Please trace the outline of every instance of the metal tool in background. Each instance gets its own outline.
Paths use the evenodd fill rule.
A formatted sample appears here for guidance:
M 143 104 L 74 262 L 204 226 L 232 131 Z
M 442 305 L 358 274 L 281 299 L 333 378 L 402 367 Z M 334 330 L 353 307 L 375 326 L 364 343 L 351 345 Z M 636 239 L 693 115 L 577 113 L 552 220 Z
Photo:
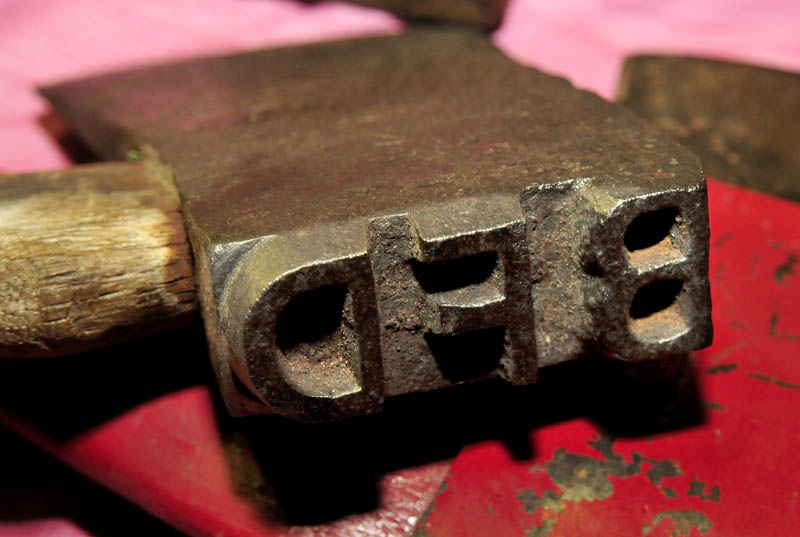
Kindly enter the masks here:
M 707 200 L 700 164 L 692 154 L 615 105 L 505 58 L 482 36 L 465 30 L 442 29 L 183 62 L 98 77 L 47 88 L 45 94 L 95 149 L 105 158 L 139 160 L 148 172 L 174 177 L 196 262 L 196 276 L 212 356 L 224 398 L 233 415 L 276 412 L 302 420 L 325 421 L 379 410 L 384 397 L 498 376 L 518 385 L 535 381 L 537 368 L 593 352 L 628 360 L 653 359 L 698 348 L 710 343 Z
M 705 173 L 732 183 L 800 202 L 800 128 L 797 121 L 800 116 L 800 74 L 752 65 L 703 58 L 644 55 L 630 57 L 626 60 L 618 91 L 618 101 L 670 134 L 701 157 Z

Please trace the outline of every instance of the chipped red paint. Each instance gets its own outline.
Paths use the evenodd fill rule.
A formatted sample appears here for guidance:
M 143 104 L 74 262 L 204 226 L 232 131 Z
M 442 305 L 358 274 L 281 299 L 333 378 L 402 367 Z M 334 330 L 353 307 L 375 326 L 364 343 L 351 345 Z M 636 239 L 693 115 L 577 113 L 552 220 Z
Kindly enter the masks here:
M 599 440 L 600 430 L 594 422 L 579 418 L 533 429 L 529 435 L 535 457 L 522 461 L 514 460 L 500 442 L 489 441 L 468 447 L 456 459 L 444 489 L 418 528 L 418 536 L 453 537 L 484 535 L 574 536 L 643 535 L 738 536 L 795 534 L 800 526 L 800 406 L 800 374 L 800 274 L 787 268 L 800 252 L 800 205 L 712 181 L 709 186 L 712 233 L 711 268 L 715 340 L 713 346 L 692 357 L 700 404 L 705 404 L 705 419 L 698 425 L 647 436 L 616 439 L 611 449 L 629 465 L 641 458 L 639 471 L 601 476 L 614 486 L 610 496 L 595 471 L 609 468 L 606 457 L 588 443 Z M 654 463 L 646 461 L 671 460 L 679 470 L 679 476 L 663 475 L 657 485 L 646 475 Z M 555 483 L 549 462 L 572 470 L 572 481 Z M 525 512 L 531 498 L 547 498 L 536 511 Z M 581 456 L 589 457 L 597 464 L 572 464 Z
M 0 421 L 40 445 L 71 466 L 136 503 L 148 511 L 192 536 L 271 537 L 288 534 L 307 537 L 344 537 L 388 533 L 394 535 L 408 534 L 438 489 L 450 464 L 443 462 L 395 471 L 384 475 L 378 485 L 381 504 L 375 511 L 353 515 L 325 525 L 290 528 L 264 518 L 249 501 L 236 493 L 226 460 L 210 388 L 192 387 L 150 401 L 61 444 L 7 413 L 0 412 Z
M 533 429 L 530 436 L 535 457 L 521 461 L 512 459 L 502 444 L 491 440 L 469 446 L 456 460 L 449 480 L 419 531 L 434 537 L 497 535 L 572 536 L 642 535 L 665 536 L 676 530 L 711 536 L 789 535 L 800 526 L 800 391 L 790 387 L 800 383 L 800 275 L 784 271 L 778 280 L 774 272 L 800 251 L 800 205 L 711 181 L 712 262 L 715 344 L 695 357 L 695 367 L 707 421 L 699 426 L 645 437 L 618 439 L 601 453 L 597 425 L 579 418 Z M 0 420 L 43 446 L 64 461 L 193 536 L 282 536 L 291 530 L 262 518 L 246 499 L 236 494 L 228 472 L 210 391 L 200 386 L 173 392 L 133 408 L 63 443 L 44 435 L 9 414 L 0 414 Z M 373 512 L 351 516 L 325 526 L 294 528 L 291 535 L 405 535 L 423 511 L 448 469 L 445 462 L 391 472 L 380 479 L 381 507 Z M 581 487 L 579 474 L 567 493 L 552 480 L 545 466 L 560 451 L 562 458 L 581 462 L 577 471 L 610 471 L 611 494 Z M 532 513 L 526 512 L 519 493 L 528 490 L 540 497 L 549 489 L 557 500 Z M 539 408 L 508 410 L 535 415 Z M 589 457 L 601 464 L 586 466 L 584 458 Z M 648 475 L 657 463 L 660 471 Z M 602 464 L 619 455 L 613 464 Z M 547 390 L 542 383 L 533 390 Z

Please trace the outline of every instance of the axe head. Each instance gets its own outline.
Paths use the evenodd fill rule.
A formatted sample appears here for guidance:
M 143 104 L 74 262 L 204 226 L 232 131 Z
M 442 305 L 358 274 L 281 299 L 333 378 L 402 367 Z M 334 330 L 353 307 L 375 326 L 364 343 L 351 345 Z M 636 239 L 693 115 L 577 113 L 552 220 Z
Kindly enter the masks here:
M 520 385 L 534 382 L 538 368 L 593 353 L 631 361 L 654 359 L 703 347 L 711 342 L 706 187 L 698 158 L 618 106 L 504 57 L 483 35 L 463 30 L 441 29 L 195 60 L 106 75 L 47 88 L 44 93 L 98 152 L 108 158 L 155 158 L 170 168 L 178 187 L 196 263 L 196 273 L 211 352 L 224 398 L 234 415 L 275 412 L 301 420 L 324 421 L 377 411 L 385 397 L 495 377 Z

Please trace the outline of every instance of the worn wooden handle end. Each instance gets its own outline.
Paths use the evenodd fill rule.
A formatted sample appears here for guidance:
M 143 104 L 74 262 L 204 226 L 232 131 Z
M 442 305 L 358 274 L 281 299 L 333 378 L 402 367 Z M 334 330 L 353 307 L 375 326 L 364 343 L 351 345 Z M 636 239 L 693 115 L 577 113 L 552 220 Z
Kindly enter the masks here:
M 0 176 L 0 356 L 9 357 L 62 355 L 116 343 L 162 329 L 184 324 L 194 319 L 198 310 L 191 255 L 180 211 L 180 202 L 168 171 L 153 162 L 90 164 L 59 171 Z

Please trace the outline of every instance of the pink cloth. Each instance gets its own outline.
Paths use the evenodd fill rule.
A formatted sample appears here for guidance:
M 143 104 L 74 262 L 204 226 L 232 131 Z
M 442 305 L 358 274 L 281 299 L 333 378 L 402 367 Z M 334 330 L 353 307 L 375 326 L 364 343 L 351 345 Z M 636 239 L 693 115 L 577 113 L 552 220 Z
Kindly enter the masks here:
M 71 521 L 59 518 L 13 523 L 0 522 L 0 537 L 92 537 L 91 535 Z
M 36 92 L 35 87 L 65 79 L 164 60 L 349 36 L 394 32 L 402 28 L 401 22 L 384 12 L 338 3 L 311 5 L 283 0 L 175 0 L 171 1 L 149 0 L 0 0 L 0 172 L 66 167 L 70 162 L 36 120 L 46 112 L 49 106 Z
M 55 143 L 36 121 L 48 108 L 35 91 L 36 85 L 159 60 L 350 36 L 400 31 L 402 24 L 390 15 L 375 10 L 337 2 L 325 2 L 311 5 L 285 0 L 77 0 L 62 2 L 48 0 L 0 0 L 0 171 L 18 171 L 61 167 L 70 164 Z M 739 59 L 800 71 L 800 3 L 796 0 L 640 0 L 511 0 L 502 26 L 494 35 L 495 42 L 515 59 L 570 78 L 575 84 L 612 98 L 623 55 L 631 52 L 666 51 Z

